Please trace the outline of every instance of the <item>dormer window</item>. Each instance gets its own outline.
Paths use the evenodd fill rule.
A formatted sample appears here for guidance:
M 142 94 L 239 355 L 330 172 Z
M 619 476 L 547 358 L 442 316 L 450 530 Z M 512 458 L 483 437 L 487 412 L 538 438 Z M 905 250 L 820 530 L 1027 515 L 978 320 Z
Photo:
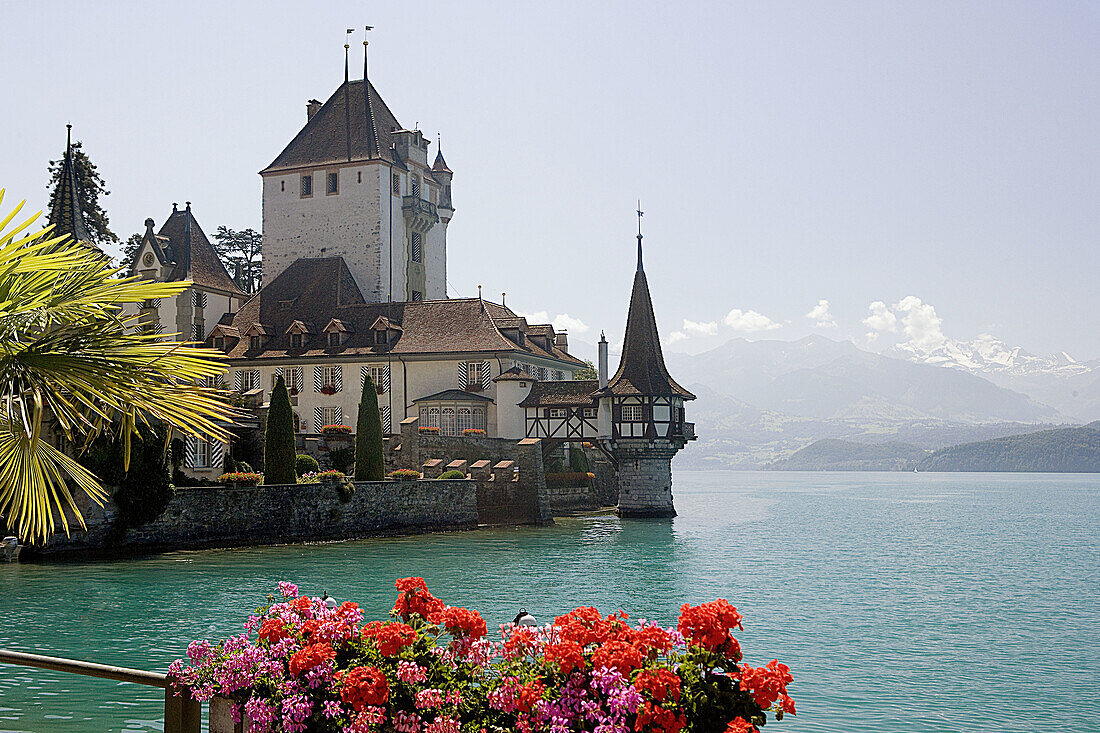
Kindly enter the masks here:
M 327 335 L 327 341 L 328 347 L 332 348 L 339 347 L 341 343 L 341 333 L 337 331 L 333 332 L 329 332 Z
M 299 333 L 291 333 L 290 336 L 290 347 L 293 349 L 299 349 L 303 347 L 303 334 Z
M 215 337 L 213 341 L 214 348 L 223 352 L 227 351 L 226 350 L 225 345 L 225 337 Z
M 261 336 L 257 335 L 250 336 L 249 345 L 250 350 L 256 350 L 260 349 L 261 345 Z
M 375 340 L 376 344 L 383 345 L 387 344 L 387 331 L 383 330 L 379 330 L 375 332 Z

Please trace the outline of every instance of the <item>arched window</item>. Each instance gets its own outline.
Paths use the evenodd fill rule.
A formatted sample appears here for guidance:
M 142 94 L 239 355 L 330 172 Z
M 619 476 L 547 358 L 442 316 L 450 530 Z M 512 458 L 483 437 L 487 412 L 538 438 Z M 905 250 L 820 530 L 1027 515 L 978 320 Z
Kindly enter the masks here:
M 428 412 L 428 427 L 440 427 L 440 412 L 438 407 L 431 407 Z
M 442 413 L 441 432 L 445 435 L 455 435 L 455 412 L 454 408 L 443 408 Z
M 457 411 L 457 430 L 460 434 L 465 430 L 473 427 L 472 418 L 472 412 L 470 408 L 459 408 Z
M 485 415 L 483 410 L 479 409 L 474 409 L 472 414 L 473 420 L 473 428 L 485 429 Z

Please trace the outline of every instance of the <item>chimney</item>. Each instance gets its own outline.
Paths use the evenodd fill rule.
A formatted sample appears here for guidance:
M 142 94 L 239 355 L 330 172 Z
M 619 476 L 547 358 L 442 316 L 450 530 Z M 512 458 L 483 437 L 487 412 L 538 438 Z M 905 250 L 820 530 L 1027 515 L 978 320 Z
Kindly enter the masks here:
M 606 387 L 608 383 L 608 344 L 604 332 L 601 330 L 601 337 L 598 346 L 598 370 L 599 388 L 602 389 Z
M 307 122 L 318 112 L 322 105 L 320 101 L 316 99 L 311 99 L 306 102 L 307 116 Z
M 568 336 L 566 331 L 555 332 L 554 343 L 555 346 L 563 351 L 568 352 Z

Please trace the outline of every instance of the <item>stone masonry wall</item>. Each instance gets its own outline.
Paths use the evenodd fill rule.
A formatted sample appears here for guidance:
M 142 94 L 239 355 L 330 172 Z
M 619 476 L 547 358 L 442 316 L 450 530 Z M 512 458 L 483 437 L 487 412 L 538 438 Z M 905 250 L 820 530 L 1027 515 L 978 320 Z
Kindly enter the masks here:
M 127 530 L 120 547 L 142 551 L 348 539 L 373 535 L 476 528 L 478 521 L 478 484 L 468 480 L 357 482 L 351 500 L 342 503 L 335 487 L 324 484 L 275 485 L 237 488 L 215 487 L 180 487 L 164 513 L 153 522 Z M 88 533 L 74 532 L 69 539 L 62 534 L 53 537 L 43 554 L 83 552 L 108 548 L 108 539 L 114 512 L 110 506 L 99 515 L 101 521 L 89 521 Z
M 660 451 L 653 448 L 635 451 L 623 445 L 624 441 L 617 446 L 619 500 L 616 512 L 623 517 L 672 517 L 676 514 L 673 502 L 671 460 L 676 450 Z

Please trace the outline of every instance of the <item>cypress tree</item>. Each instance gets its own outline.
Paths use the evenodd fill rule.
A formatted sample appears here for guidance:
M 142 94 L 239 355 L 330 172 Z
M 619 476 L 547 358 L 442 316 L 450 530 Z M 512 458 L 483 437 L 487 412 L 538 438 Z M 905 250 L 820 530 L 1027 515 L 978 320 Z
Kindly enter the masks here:
M 356 429 L 355 452 L 355 466 L 354 479 L 361 481 L 378 481 L 383 479 L 385 470 L 384 464 L 381 419 L 376 388 L 369 374 L 364 377 L 362 397 L 359 405 Z
M 295 471 L 296 452 L 292 410 L 288 392 L 283 378 L 280 374 L 272 391 L 266 429 L 264 452 L 264 484 L 293 484 L 297 482 Z

